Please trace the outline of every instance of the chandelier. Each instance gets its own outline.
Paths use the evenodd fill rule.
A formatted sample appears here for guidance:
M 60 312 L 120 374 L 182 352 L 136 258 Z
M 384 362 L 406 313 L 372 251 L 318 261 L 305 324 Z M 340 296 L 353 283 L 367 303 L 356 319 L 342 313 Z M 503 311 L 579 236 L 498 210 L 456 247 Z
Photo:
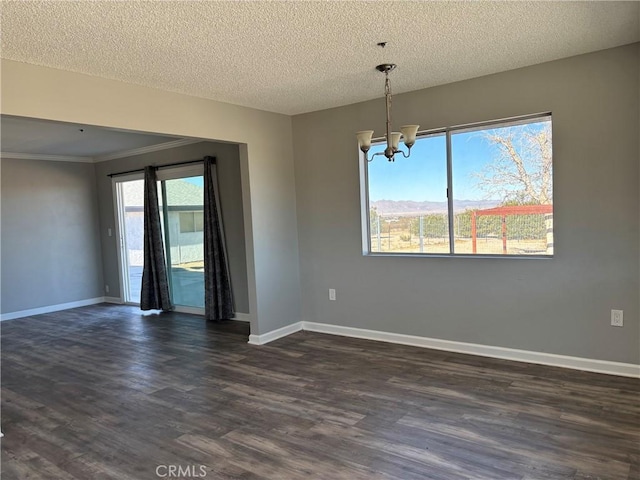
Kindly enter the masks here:
M 394 161 L 395 155 L 401 152 L 404 158 L 408 158 L 411 152 L 411 148 L 415 143 L 417 132 L 420 125 L 405 125 L 400 127 L 400 132 L 392 132 L 391 117 L 391 106 L 392 96 L 389 78 L 389 73 L 396 68 L 396 64 L 384 63 L 375 67 L 378 71 L 385 74 L 385 93 L 386 115 L 386 137 L 387 145 L 384 151 L 376 153 L 369 159 L 367 153 L 371 146 L 371 142 L 374 131 L 372 130 L 360 131 L 356 133 L 359 147 L 364 154 L 367 162 L 371 162 L 376 155 L 384 155 L 390 162 Z M 399 149 L 399 144 L 401 137 L 404 144 L 407 148 L 407 153 Z M 384 47 L 384 44 L 378 44 L 379 46 Z

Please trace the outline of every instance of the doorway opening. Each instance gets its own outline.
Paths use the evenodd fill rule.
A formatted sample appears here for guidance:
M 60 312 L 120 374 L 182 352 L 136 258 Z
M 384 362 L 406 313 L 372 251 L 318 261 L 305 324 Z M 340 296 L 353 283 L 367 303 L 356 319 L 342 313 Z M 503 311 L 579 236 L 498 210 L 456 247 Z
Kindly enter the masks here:
M 201 314 L 204 308 L 204 189 L 202 165 L 189 166 L 158 170 L 158 203 L 161 213 L 161 220 L 171 299 L 177 310 Z M 142 172 L 130 175 L 113 178 L 117 215 L 118 219 L 119 259 L 124 303 L 139 304 L 142 281 L 144 226 L 144 181 Z

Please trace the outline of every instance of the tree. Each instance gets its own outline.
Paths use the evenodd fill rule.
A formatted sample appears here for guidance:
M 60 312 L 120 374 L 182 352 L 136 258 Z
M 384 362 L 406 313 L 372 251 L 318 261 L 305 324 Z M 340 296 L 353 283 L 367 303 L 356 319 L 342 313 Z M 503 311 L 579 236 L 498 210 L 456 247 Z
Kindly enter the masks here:
M 486 139 L 497 148 L 497 157 L 477 175 L 479 187 L 487 192 L 488 196 L 500 195 L 503 205 L 514 204 L 520 205 L 529 204 L 552 204 L 552 133 L 550 120 L 536 123 L 489 130 L 485 134 Z M 553 255 L 553 214 L 545 214 L 544 219 L 544 229 L 546 233 L 546 252 Z M 527 236 L 533 234 L 527 231 Z
M 475 175 L 478 180 L 477 186 L 487 192 L 488 198 L 499 196 L 505 204 L 509 203 L 522 204 L 552 204 L 552 142 L 551 121 L 546 121 L 541 123 L 501 128 L 487 131 L 484 136 L 497 150 L 497 154 L 493 162 L 489 163 L 483 170 Z
M 370 221 L 370 231 L 372 232 L 377 231 L 377 227 L 379 224 L 379 216 L 376 206 L 371 206 L 373 207 L 370 207 L 369 215 Z

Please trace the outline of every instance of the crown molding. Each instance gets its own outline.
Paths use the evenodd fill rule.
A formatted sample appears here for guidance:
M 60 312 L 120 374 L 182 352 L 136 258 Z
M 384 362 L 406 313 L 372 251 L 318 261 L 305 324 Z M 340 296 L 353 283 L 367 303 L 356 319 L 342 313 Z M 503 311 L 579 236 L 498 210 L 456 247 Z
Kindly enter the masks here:
M 143 154 L 169 149 L 205 141 L 201 139 L 180 139 L 178 140 L 132 149 L 105 155 L 101 155 L 93 157 L 93 162 L 96 163 Z
M 105 155 L 101 155 L 93 157 L 85 156 L 54 155 L 6 152 L 0 152 L 0 158 L 7 159 L 29 160 L 56 161 L 86 163 L 96 163 L 143 154 L 155 152 L 187 145 L 198 143 L 205 141 L 201 139 L 181 139 L 177 140 L 133 149 L 125 150 Z
M 78 156 L 56 155 L 34 154 L 6 152 L 0 152 L 0 158 L 5 159 L 30 160 L 51 161 L 73 162 L 84 163 L 94 163 L 93 157 Z

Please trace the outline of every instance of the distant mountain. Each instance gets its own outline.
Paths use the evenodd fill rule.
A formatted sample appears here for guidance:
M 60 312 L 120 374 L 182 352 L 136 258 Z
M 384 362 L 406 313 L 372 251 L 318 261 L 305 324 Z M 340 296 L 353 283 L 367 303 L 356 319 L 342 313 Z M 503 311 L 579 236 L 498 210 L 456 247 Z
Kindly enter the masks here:
M 383 215 L 398 215 L 403 216 L 407 215 L 428 214 L 442 214 L 447 213 L 448 207 L 446 202 L 425 201 L 421 202 L 406 200 L 397 201 L 389 200 L 379 200 L 370 202 L 370 207 L 376 209 L 379 214 Z M 492 208 L 498 206 L 501 202 L 497 200 L 453 200 L 454 213 L 462 212 L 469 209 L 483 209 Z
M 486 209 L 493 208 L 502 204 L 501 200 L 458 200 L 454 199 L 453 204 L 453 208 L 455 213 L 462 212 L 466 210 L 481 209 Z

